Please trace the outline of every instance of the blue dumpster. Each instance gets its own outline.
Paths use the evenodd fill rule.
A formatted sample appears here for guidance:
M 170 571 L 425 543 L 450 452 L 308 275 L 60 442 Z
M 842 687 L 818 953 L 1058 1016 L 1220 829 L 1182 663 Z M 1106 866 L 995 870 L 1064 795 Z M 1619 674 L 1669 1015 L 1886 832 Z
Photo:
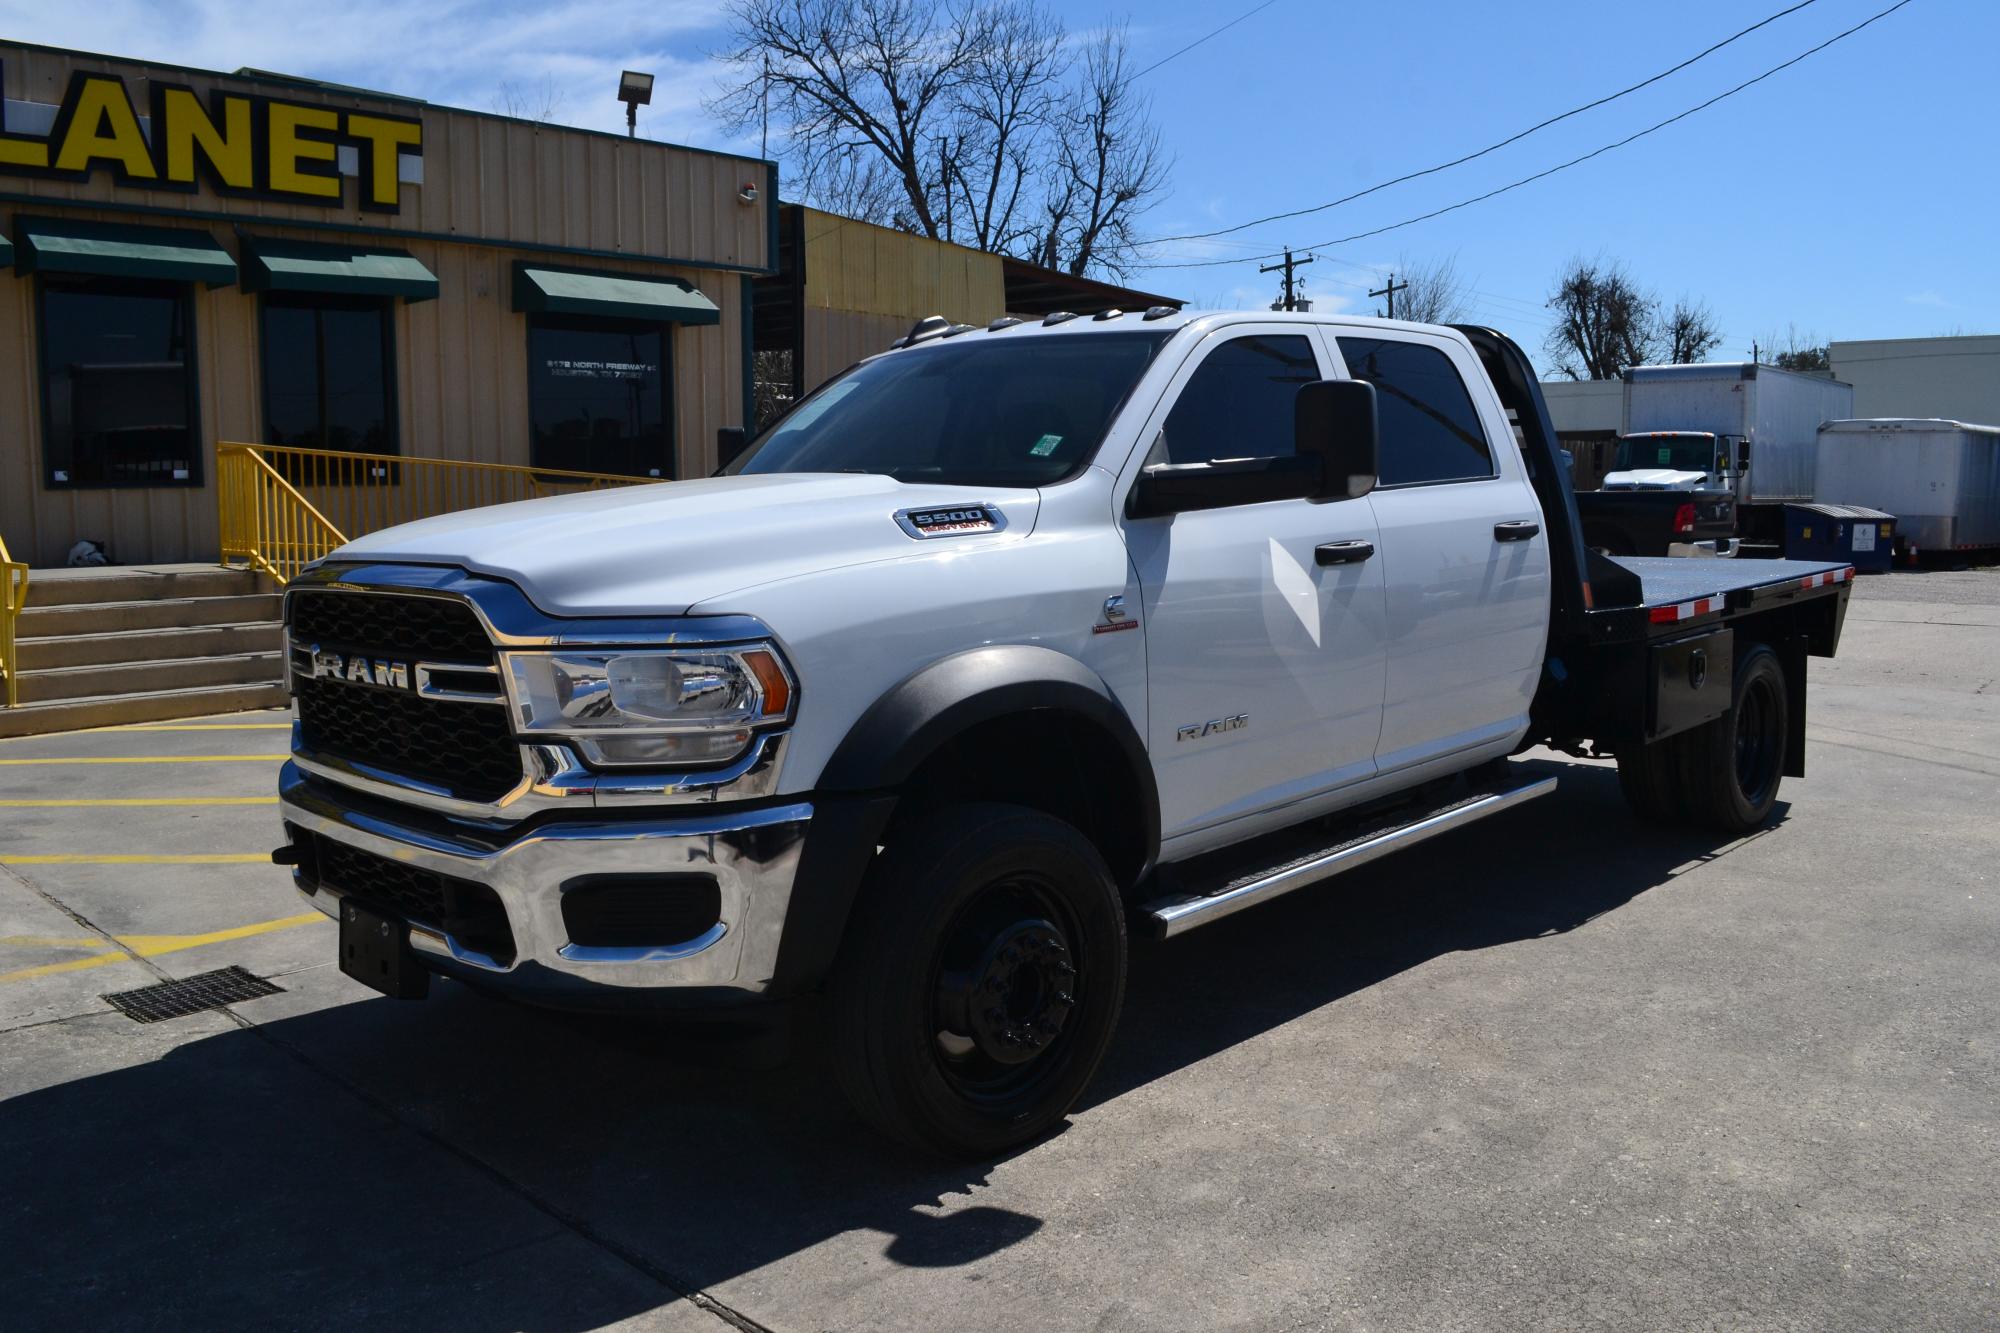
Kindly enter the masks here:
M 1889 571 L 1894 547 L 1896 517 L 1885 512 L 1860 506 L 1815 503 L 1785 505 L 1785 554 L 1786 558 L 1850 562 L 1859 573 Z

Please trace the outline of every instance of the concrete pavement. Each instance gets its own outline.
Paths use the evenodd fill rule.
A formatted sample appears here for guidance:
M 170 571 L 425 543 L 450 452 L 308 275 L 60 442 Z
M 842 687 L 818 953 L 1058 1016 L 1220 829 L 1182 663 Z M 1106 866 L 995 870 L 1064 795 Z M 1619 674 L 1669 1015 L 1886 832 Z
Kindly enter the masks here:
M 282 715 L 0 742 L 0 801 L 184 801 L 190 804 L 0 805 L 0 1304 L 8 1323 L 160 1328 L 247 1324 L 559 1329 L 662 1328 L 1967 1328 L 2000 1324 L 2000 907 L 1993 878 L 2000 861 L 2000 571 L 1864 578 L 1856 587 L 1840 660 L 1815 663 L 1809 777 L 1786 782 L 1780 822 L 1739 843 L 1645 829 L 1626 813 L 1609 765 L 1537 757 L 1564 780 L 1558 796 L 1164 945 L 1139 946 L 1121 1032 L 1101 1077 L 1066 1131 L 1005 1161 L 968 1169 L 914 1159 L 875 1140 L 845 1109 L 814 1051 L 775 1071 L 715 1067 L 648 1025 L 537 1014 L 442 983 L 420 1006 L 373 997 L 332 967 L 333 927 L 304 915 L 282 872 L 253 859 L 276 841 L 275 816 L 271 795 Z M 233 964 L 274 980 L 284 993 L 194 1017 L 141 1026 L 107 1009 L 100 995 Z

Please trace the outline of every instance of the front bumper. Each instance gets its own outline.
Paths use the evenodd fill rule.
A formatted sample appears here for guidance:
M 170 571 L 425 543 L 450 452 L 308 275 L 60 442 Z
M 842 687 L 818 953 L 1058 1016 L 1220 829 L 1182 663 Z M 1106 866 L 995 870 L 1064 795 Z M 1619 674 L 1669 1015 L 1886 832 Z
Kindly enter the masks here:
M 725 806 L 674 807 L 657 817 L 618 818 L 601 814 L 547 819 L 501 839 L 431 815 L 361 801 L 288 762 L 280 775 L 280 804 L 284 821 L 319 837 L 430 873 L 487 886 L 501 902 L 513 937 L 514 957 L 504 963 L 454 937 L 438 922 L 410 921 L 410 945 L 435 970 L 474 979 L 525 998 L 630 1005 L 655 1000 L 689 1005 L 753 1000 L 770 993 L 813 806 L 805 801 L 738 810 Z M 563 887 L 586 877 L 688 873 L 712 874 L 720 891 L 721 915 L 716 925 L 695 939 L 632 947 L 586 947 L 571 943 L 562 910 Z M 301 894 L 321 912 L 337 918 L 344 892 L 368 900 L 369 886 L 319 883 L 301 867 L 293 873 Z

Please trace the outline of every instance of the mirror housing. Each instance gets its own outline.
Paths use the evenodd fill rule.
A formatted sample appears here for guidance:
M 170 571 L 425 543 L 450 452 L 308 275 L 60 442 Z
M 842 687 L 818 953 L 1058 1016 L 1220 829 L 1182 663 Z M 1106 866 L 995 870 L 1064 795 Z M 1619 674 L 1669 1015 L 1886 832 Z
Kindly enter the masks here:
M 1324 380 L 1305 385 L 1299 390 L 1295 404 L 1295 449 L 1299 456 L 1319 459 L 1323 481 L 1313 499 L 1352 499 L 1364 497 L 1376 487 L 1379 471 L 1379 431 L 1375 385 L 1359 380 Z
M 1322 474 L 1318 459 L 1289 456 L 1219 460 L 1203 463 L 1151 465 L 1142 471 L 1127 501 L 1129 516 L 1139 518 L 1289 499 L 1312 498 L 1321 490 Z

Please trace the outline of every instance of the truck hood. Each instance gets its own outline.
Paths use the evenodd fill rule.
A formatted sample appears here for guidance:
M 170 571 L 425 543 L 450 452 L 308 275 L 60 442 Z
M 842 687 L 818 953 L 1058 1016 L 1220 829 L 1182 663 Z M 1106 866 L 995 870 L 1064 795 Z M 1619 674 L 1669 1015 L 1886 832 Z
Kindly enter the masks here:
M 1014 540 L 1032 529 L 1039 505 L 1038 491 L 904 484 L 883 476 L 799 473 L 734 476 L 620 488 L 479 508 L 412 522 L 361 538 L 333 552 L 328 560 L 449 565 L 513 582 L 542 610 L 553 615 L 674 615 L 719 596 L 793 575 L 936 551 L 941 546 Z M 1004 533 L 951 536 L 938 541 L 913 539 L 895 521 L 900 510 L 969 505 L 984 501 L 999 507 L 1007 517 Z
M 1601 484 L 1603 489 L 1642 489 L 1681 490 L 1710 488 L 1710 473 L 1656 468 L 1614 472 L 1607 474 Z

